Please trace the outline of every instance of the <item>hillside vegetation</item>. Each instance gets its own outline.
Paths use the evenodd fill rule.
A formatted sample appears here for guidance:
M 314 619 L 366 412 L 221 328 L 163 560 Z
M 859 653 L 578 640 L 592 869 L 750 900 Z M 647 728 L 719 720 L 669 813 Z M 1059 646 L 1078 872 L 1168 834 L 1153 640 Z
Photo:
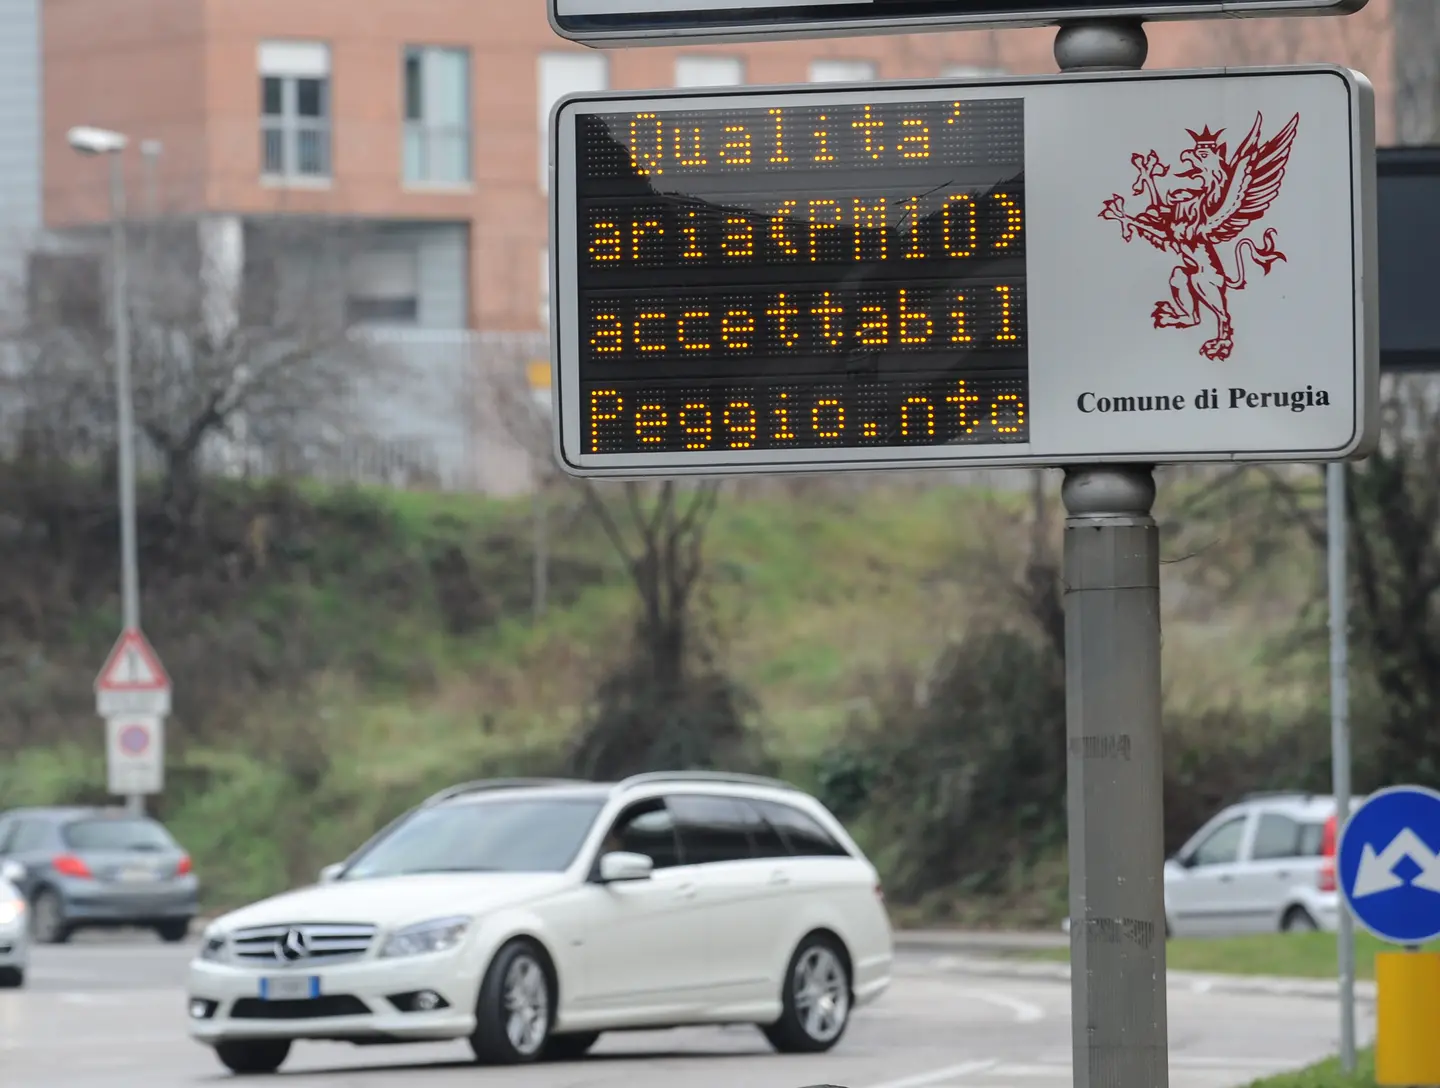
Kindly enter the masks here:
M 637 593 L 614 547 L 574 487 L 549 496 L 547 607 L 532 615 L 533 504 L 410 492 L 213 483 L 183 523 L 147 498 L 141 524 L 144 626 L 175 680 L 166 793 L 151 805 L 194 854 L 211 905 L 229 905 L 306 880 L 426 793 L 463 778 L 560 770 L 597 688 L 632 633 Z M 897 902 L 927 919 L 980 918 L 1004 905 L 1010 920 L 1047 921 L 1063 913 L 1063 673 L 1021 561 L 1035 539 L 1052 561 L 1059 534 L 1058 495 L 1045 502 L 1056 521 L 1036 526 L 1028 496 L 928 478 L 875 485 L 786 484 L 723 492 L 705 538 L 704 618 L 721 667 L 753 698 L 745 714 L 768 768 L 822 793 L 880 859 Z M 1314 590 L 1315 555 L 1300 542 L 1259 557 L 1238 529 L 1165 530 L 1165 667 L 1171 836 L 1183 835 L 1237 789 L 1325 781 L 1324 670 L 1312 646 L 1287 644 Z M 8 696 L 0 710 L 0 805 L 105 800 L 102 734 L 90 684 L 119 626 L 113 490 L 92 479 L 15 475 L 0 486 L 13 517 L 0 524 L 0 676 Z M 1182 501 L 1198 486 L 1181 480 L 1166 487 L 1162 506 Z

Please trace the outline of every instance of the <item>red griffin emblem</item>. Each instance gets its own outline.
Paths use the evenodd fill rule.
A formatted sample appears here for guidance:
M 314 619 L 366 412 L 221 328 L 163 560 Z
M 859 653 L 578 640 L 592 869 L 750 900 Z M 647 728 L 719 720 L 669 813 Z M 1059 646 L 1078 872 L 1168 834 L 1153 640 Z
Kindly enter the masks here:
M 1220 138 L 1224 132 L 1186 130 L 1194 143 L 1178 157 L 1187 168 L 1172 175 L 1194 185 L 1178 185 L 1162 191 L 1159 181 L 1171 171 L 1154 150 L 1131 156 L 1138 175 L 1131 192 L 1148 200 L 1145 209 L 1131 216 L 1125 209 L 1125 198 L 1116 194 L 1106 201 L 1098 217 L 1120 223 L 1123 241 L 1130 242 L 1137 233 L 1157 249 L 1177 255 L 1181 262 L 1170 275 L 1171 298 L 1157 303 L 1152 312 L 1154 328 L 1196 328 L 1207 310 L 1217 321 L 1217 334 L 1200 347 L 1200 354 L 1209 359 L 1226 360 L 1234 349 L 1234 334 L 1227 293 L 1247 287 L 1246 256 L 1267 276 L 1275 262 L 1287 259 L 1276 247 L 1276 230 L 1265 229 L 1261 246 L 1241 235 L 1264 217 L 1280 190 L 1299 124 L 1298 112 L 1276 136 L 1261 143 L 1263 117 L 1258 114 L 1251 130 L 1231 157 Z M 1222 245 L 1236 239 L 1231 255 L 1222 254 Z

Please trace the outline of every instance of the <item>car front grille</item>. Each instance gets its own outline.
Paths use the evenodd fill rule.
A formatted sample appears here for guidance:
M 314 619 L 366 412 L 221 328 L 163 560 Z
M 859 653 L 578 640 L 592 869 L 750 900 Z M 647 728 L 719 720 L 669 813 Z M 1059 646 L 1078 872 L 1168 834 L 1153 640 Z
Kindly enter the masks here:
M 374 925 L 338 923 L 308 923 L 248 928 L 236 931 L 231 937 L 232 954 L 238 963 L 259 966 L 276 966 L 302 968 L 307 965 L 332 964 L 360 958 L 368 951 L 377 931 Z

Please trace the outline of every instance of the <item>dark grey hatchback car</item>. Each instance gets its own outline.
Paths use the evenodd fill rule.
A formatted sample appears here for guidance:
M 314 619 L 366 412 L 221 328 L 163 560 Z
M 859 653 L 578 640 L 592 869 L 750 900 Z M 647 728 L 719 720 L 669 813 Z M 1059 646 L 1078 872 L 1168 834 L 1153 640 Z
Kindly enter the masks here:
M 183 941 L 198 910 L 198 884 L 189 855 L 158 821 L 113 808 L 17 808 L 0 815 L 0 860 L 16 863 L 24 871 L 17 884 L 30 905 L 32 934 L 39 943 L 64 944 L 77 929 L 138 926 L 153 929 L 167 942 Z

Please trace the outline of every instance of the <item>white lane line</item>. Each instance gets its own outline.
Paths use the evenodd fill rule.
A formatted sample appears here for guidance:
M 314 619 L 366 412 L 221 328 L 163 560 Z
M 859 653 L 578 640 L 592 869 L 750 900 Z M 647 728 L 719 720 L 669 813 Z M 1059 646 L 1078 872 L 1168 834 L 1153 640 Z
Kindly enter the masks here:
M 1046 1015 L 1044 1008 L 1037 1004 L 996 991 L 967 989 L 963 991 L 981 1002 L 1008 1009 L 1013 1012 L 1018 1023 L 1035 1023 L 1044 1019 Z
M 937 1069 L 903 1078 L 878 1083 L 867 1086 L 867 1088 L 924 1088 L 974 1073 L 994 1068 L 999 1063 L 994 1058 L 969 1062 Z

